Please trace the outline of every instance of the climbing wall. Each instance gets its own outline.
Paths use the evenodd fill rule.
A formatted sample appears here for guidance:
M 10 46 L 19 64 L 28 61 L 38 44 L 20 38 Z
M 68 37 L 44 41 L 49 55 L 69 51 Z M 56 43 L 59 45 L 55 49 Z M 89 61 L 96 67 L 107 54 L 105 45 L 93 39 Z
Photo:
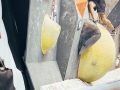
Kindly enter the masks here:
M 106 6 L 105 15 L 108 16 L 109 14 L 115 6 L 119 0 L 105 0 L 106 4 Z
M 41 44 L 41 37 L 42 25 L 44 17 L 47 13 L 50 17 L 52 13 L 52 1 L 50 0 L 31 0 L 30 5 L 30 7 L 29 12 L 30 10 L 29 17 L 28 30 L 27 41 L 26 58 L 26 64 L 31 80 L 32 83 L 34 87 L 35 88 L 30 90 L 39 90 L 40 88 L 40 86 L 51 83 L 55 82 L 62 81 L 61 75 L 57 64 L 55 56 L 56 54 L 56 50 L 57 49 L 53 48 L 50 50 L 45 54 L 42 53 Z M 58 21 L 58 18 L 57 19 Z
M 77 76 L 77 71 L 79 59 L 77 58 L 79 58 L 78 53 L 78 47 L 79 39 L 81 31 L 84 21 L 82 18 L 82 17 L 88 19 L 89 17 L 87 6 L 87 4 L 86 0 L 82 0 L 81 2 L 73 1 L 74 0 L 69 1 L 69 4 L 67 1 L 63 0 L 61 0 L 60 7 L 61 7 L 60 10 L 60 25 L 62 26 L 61 31 L 61 32 L 60 36 L 58 40 L 57 57 L 58 66 L 59 66 L 62 76 L 63 79 L 67 79 L 74 78 Z M 85 10 L 83 10 L 79 8 L 83 3 L 83 9 Z M 72 7 L 71 5 L 72 3 Z
M 46 14 L 51 15 L 52 15 L 51 10 L 53 4 L 52 4 L 51 0 L 31 0 L 30 5 L 29 21 L 28 30 L 27 40 L 26 59 L 26 63 L 31 79 L 32 82 L 35 90 L 39 90 L 40 88 L 40 86 L 56 82 L 61 81 L 67 79 L 76 78 L 77 76 L 77 70 L 79 61 L 78 48 L 79 41 L 82 28 L 84 23 L 84 19 L 89 19 L 88 5 L 87 0 L 81 0 L 79 3 L 78 0 L 69 0 L 69 2 L 65 0 L 62 0 L 58 1 L 58 5 L 57 7 L 60 7 L 60 12 L 56 15 L 59 15 L 57 19 L 57 24 L 58 22 L 61 27 L 61 30 L 60 35 L 57 42 L 56 47 L 51 49 L 45 54 L 42 53 L 41 44 L 41 30 L 44 17 Z M 82 7 L 82 8 L 79 7 L 83 6 Z M 59 12 L 59 8 L 58 9 Z

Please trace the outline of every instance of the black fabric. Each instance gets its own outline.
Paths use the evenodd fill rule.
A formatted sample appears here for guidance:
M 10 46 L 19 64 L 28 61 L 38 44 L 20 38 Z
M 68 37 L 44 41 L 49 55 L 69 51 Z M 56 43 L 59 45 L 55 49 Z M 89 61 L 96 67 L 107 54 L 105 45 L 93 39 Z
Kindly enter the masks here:
M 5 26 L 6 31 L 8 38 L 8 42 L 13 56 L 16 66 L 19 70 L 23 71 L 25 67 L 24 64 L 23 60 L 20 54 L 20 46 L 19 37 L 17 31 L 17 27 L 15 26 L 15 22 L 12 12 L 11 7 L 9 1 L 10 0 L 2 0 L 2 16 L 3 22 Z
M 24 34 L 20 35 L 18 31 L 22 30 L 20 31 L 25 30 L 27 33 L 27 29 L 20 29 L 18 30 L 17 26 L 19 26 L 20 26 L 20 22 L 19 25 L 18 24 L 17 22 L 16 24 L 16 18 L 14 18 L 14 15 L 12 5 L 10 1 L 12 0 L 1 0 L 2 2 L 2 15 L 3 23 L 4 23 L 8 38 L 8 42 L 13 56 L 16 66 L 21 72 L 22 70 L 22 74 L 24 79 L 26 90 L 31 90 L 30 87 L 28 80 L 28 78 L 26 76 L 25 72 L 27 72 L 26 67 L 22 58 L 23 54 L 21 50 L 22 47 L 20 47 L 21 45 L 20 40 L 20 36 L 23 36 L 27 34 L 22 33 Z M 22 18 L 20 18 L 20 16 L 19 14 L 17 18 L 19 18 L 22 20 L 24 19 L 23 23 L 24 22 L 28 22 L 27 21 L 26 19 Z M 24 28 L 28 27 L 27 26 L 25 23 L 24 27 L 22 26 L 20 27 Z M 22 7 L 21 4 L 16 7 L 21 7 L 22 9 L 23 5 Z M 25 15 L 26 13 L 24 13 L 24 10 L 23 11 L 23 12 Z M 19 13 L 19 10 L 18 11 Z
M 10 0 L 13 12 L 14 18 L 15 18 L 16 24 L 18 30 L 20 42 L 21 56 L 24 56 L 24 54 L 26 46 L 26 40 L 27 34 L 28 20 L 29 5 L 30 0 Z
M 88 0 L 89 2 L 92 1 L 96 4 L 96 8 L 98 13 L 105 13 L 105 9 L 106 5 L 105 0 Z

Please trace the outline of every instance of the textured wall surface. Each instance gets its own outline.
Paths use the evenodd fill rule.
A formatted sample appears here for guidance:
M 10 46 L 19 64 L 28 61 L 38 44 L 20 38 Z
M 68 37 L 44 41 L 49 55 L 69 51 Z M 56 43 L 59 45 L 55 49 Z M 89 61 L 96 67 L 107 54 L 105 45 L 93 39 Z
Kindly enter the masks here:
M 119 0 L 105 0 L 106 4 L 106 12 L 105 13 L 107 17 L 108 15 L 117 3 Z
M 60 15 L 59 19 L 60 18 L 59 22 L 62 27 L 61 28 L 61 33 L 58 41 L 57 56 L 57 60 L 62 76 L 64 79 L 66 71 L 68 64 L 70 54 L 73 41 L 76 28 L 76 24 L 77 24 L 78 17 L 75 5 L 74 0 L 70 0 L 69 2 L 66 0 L 60 0 Z
M 115 27 L 117 28 L 120 24 L 120 1 L 118 1 L 118 2 L 109 14 L 108 17 L 108 18 L 114 26 Z
M 120 12 L 120 0 L 116 3 L 116 4 L 112 2 L 111 2 L 110 6 L 111 4 L 111 8 L 114 4 L 114 7 L 110 13 L 109 14 L 107 18 L 108 18 L 116 29 L 117 33 L 117 35 L 113 36 L 114 42 L 115 40 L 116 50 L 116 60 L 119 52 L 119 47 L 120 43 L 119 45 L 120 39 L 119 41 L 119 36 L 120 26 L 119 28 L 120 22 L 120 16 L 119 18 Z M 113 69 L 115 67 L 115 63 L 114 62 Z
M 44 55 L 42 54 L 41 49 L 41 30 L 43 21 L 45 14 L 51 15 L 52 3 L 52 1 L 50 0 L 31 0 L 30 4 L 29 17 L 28 30 L 27 41 L 26 58 L 26 63 L 31 79 L 32 82 L 34 87 L 34 90 L 39 90 L 42 85 L 48 84 L 60 81 L 62 81 L 62 78 L 56 61 L 55 54 L 55 50 L 54 48 L 50 50 Z
M 41 29 L 43 19 L 45 14 L 51 14 L 51 0 L 31 0 L 30 5 L 29 24 L 28 29 L 27 44 L 26 57 L 26 61 L 27 67 L 34 85 L 35 86 L 35 90 L 39 90 L 39 88 L 41 85 L 48 84 L 47 80 L 49 83 L 56 82 L 62 80 L 60 74 L 59 70 L 60 69 L 62 76 L 62 77 L 67 79 L 69 78 L 73 78 L 72 75 L 74 74 L 70 75 L 73 69 L 71 66 L 75 66 L 77 62 L 74 61 L 79 60 L 77 59 L 80 57 L 77 57 L 77 44 L 80 33 L 80 30 L 79 32 L 77 31 L 78 13 L 77 13 L 75 5 L 74 0 L 69 0 L 69 2 L 66 0 L 60 0 L 60 12 L 59 23 L 61 26 L 61 33 L 58 40 L 57 49 L 57 63 L 56 63 L 55 53 L 51 50 L 45 55 L 42 54 L 40 45 Z M 86 10 L 85 15 L 88 19 L 89 17 L 88 10 L 87 12 Z M 110 1 L 109 3 L 108 5 L 111 9 L 107 12 L 111 12 L 109 11 L 114 7 L 110 7 L 111 5 Z M 115 0 L 114 4 L 115 2 L 116 4 L 117 0 Z M 46 61 L 47 62 L 42 62 L 42 61 Z M 77 67 L 73 68 L 76 69 L 76 68 Z M 45 83 L 43 82 L 44 80 L 45 82 Z M 109 0 L 105 0 L 108 1 L 109 1 Z M 54 74 L 53 76 L 51 75 Z M 58 66 L 57 65 L 58 62 Z M 111 1 L 113 0 L 110 0 Z M 53 74 L 50 74 L 51 73 Z M 58 67 L 59 66 L 59 68 Z
M 42 59 L 42 54 L 40 46 L 41 29 L 42 24 L 44 17 L 44 16 L 46 13 L 50 15 L 51 13 L 51 9 L 49 9 L 51 6 L 51 0 L 31 0 L 30 5 L 29 21 L 28 28 L 27 44 L 27 48 L 30 48 L 28 49 L 27 49 L 27 53 L 26 58 L 27 58 L 26 62 L 37 62 L 42 60 L 41 57 Z

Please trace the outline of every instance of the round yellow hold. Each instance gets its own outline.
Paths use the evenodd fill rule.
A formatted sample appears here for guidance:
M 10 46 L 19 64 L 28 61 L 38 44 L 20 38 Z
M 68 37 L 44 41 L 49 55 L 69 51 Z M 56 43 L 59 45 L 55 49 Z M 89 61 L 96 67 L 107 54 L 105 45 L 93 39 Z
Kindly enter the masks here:
M 61 28 L 60 25 L 59 25 L 51 19 L 49 17 L 47 13 L 44 18 L 42 28 L 41 39 L 41 43 L 42 53 L 44 54 L 50 49 L 54 47 L 55 47 L 55 46 L 57 42 L 57 40 L 59 36 Z
M 100 78 L 111 69 L 111 65 L 112 66 L 115 59 L 116 51 L 115 45 L 113 39 L 108 31 L 107 29 L 102 26 L 103 25 L 98 24 L 97 25 L 101 33 L 101 36 L 99 40 L 92 46 L 82 54 L 81 54 L 79 67 L 78 70 L 78 78 L 79 78 L 84 81 L 89 82 L 95 81 L 96 80 Z

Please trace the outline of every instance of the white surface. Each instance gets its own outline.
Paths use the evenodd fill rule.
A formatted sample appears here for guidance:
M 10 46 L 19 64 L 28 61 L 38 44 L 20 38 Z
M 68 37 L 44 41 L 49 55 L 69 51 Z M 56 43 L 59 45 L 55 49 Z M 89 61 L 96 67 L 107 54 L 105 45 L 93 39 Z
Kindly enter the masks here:
M 80 89 L 85 90 L 81 88 L 83 88 L 93 85 L 93 86 L 96 85 L 94 86 L 99 85 L 106 84 L 117 81 L 120 81 L 120 68 L 119 68 L 111 71 L 110 71 L 105 75 L 101 78 L 96 81 L 95 81 L 90 84 L 87 83 L 82 81 L 79 79 L 69 79 L 61 82 L 57 82 L 52 84 L 45 85 L 40 87 L 40 90 L 82 90 Z M 96 88 L 97 87 L 92 87 L 95 88 Z M 93 89 L 95 90 L 97 89 Z M 111 88 L 110 90 L 112 90 Z
M 116 81 L 120 81 L 120 68 L 110 71 L 103 76 L 103 77 L 98 80 L 95 81 L 90 84 L 95 85 L 101 84 L 115 82 Z
M 0 56 L 3 60 L 4 59 L 5 66 L 8 68 L 12 69 L 13 73 L 13 79 L 14 85 L 16 89 L 17 90 L 25 90 L 25 88 L 23 78 L 21 72 L 17 69 L 13 59 L 13 57 L 10 50 L 8 43 L 7 35 L 5 29 L 2 19 L 2 13 L 1 0 L 0 1 L 0 33 L 2 38 L 0 38 Z
M 79 79 L 70 79 L 60 82 L 55 83 L 47 85 L 41 86 L 40 90 L 78 90 L 85 87 L 90 86 L 88 84 L 84 82 Z

